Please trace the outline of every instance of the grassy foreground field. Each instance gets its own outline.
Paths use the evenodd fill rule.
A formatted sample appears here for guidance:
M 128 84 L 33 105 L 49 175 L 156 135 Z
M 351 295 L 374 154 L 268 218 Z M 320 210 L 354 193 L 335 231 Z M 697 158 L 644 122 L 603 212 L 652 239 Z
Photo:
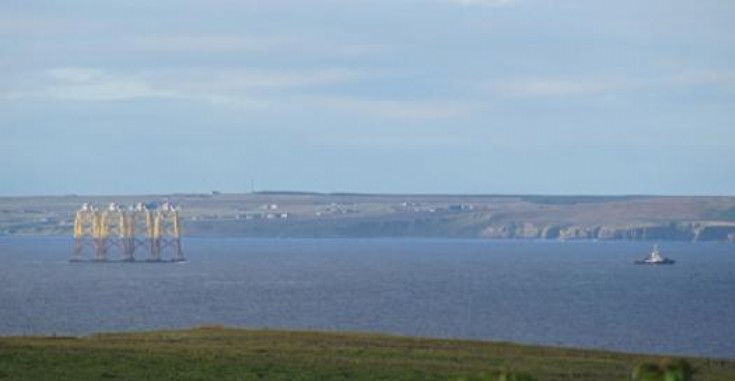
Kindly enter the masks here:
M 294 332 L 230 329 L 215 327 L 204 327 L 188 330 L 139 333 L 103 334 L 81 338 L 51 337 L 40 338 L 22 337 L 0 338 L 0 380 L 485 380 L 505 369 L 528 373 L 538 380 L 627 380 L 635 365 L 642 362 L 657 362 L 657 357 L 649 356 L 471 341 L 424 339 L 365 334 Z M 714 381 L 735 380 L 735 360 L 688 359 L 697 370 L 696 379 Z

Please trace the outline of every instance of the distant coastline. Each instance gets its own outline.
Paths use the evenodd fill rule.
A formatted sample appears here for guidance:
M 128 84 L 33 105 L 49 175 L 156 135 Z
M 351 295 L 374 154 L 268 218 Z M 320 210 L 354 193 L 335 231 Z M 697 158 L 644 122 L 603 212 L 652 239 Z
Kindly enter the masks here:
M 209 194 L 185 194 L 122 196 L 86 196 L 0 197 L 0 235 L 46 236 L 71 234 L 74 211 L 84 202 L 105 206 L 111 202 L 130 205 L 140 202 L 154 203 L 169 200 L 181 207 L 182 223 L 185 234 L 200 237 L 318 238 L 439 238 L 592 240 L 691 241 L 735 241 L 735 196 L 570 196 L 512 195 L 380 195 L 339 193 L 329 194 L 302 192 L 265 192 L 241 194 L 225 194 L 214 192 Z

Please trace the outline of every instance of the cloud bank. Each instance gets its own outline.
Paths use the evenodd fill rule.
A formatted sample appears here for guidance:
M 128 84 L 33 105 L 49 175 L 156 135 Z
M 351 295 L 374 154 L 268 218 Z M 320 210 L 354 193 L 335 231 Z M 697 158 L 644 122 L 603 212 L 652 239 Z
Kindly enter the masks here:
M 518 1 L 514 0 L 443 0 L 444 2 L 465 6 L 469 6 L 492 7 L 506 7 L 514 5 Z

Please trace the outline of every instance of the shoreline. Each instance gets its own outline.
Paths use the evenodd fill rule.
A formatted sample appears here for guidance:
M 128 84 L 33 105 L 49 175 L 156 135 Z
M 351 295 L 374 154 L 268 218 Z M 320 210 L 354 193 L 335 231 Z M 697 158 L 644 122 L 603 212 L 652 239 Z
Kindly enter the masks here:
M 734 240 L 704 240 L 698 241 L 690 240 L 658 239 L 605 239 L 591 238 L 569 239 L 523 238 L 466 237 L 440 236 L 258 236 L 236 235 L 186 235 L 182 240 L 266 240 L 302 240 L 306 241 L 315 240 L 355 240 L 378 241 L 442 241 L 495 242 L 540 243 L 628 243 L 654 244 L 661 242 L 669 243 L 694 244 L 735 244 Z M 15 239 L 66 239 L 73 241 L 73 236 L 65 234 L 0 234 L 0 239 L 10 238 Z

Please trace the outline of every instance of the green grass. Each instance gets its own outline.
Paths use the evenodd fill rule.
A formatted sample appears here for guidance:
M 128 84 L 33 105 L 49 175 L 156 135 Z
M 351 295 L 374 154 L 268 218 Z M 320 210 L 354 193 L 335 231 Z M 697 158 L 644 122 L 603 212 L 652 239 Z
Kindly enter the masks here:
M 81 338 L 18 337 L 0 338 L 0 380 L 317 380 L 487 380 L 502 371 L 510 370 L 528 374 L 538 380 L 627 380 L 636 365 L 642 362 L 657 362 L 659 358 L 651 356 L 471 341 L 424 339 L 365 334 L 296 332 L 230 329 L 215 327 L 204 327 L 190 330 L 95 335 Z M 696 370 L 698 380 L 718 381 L 735 380 L 735 360 L 689 359 Z

